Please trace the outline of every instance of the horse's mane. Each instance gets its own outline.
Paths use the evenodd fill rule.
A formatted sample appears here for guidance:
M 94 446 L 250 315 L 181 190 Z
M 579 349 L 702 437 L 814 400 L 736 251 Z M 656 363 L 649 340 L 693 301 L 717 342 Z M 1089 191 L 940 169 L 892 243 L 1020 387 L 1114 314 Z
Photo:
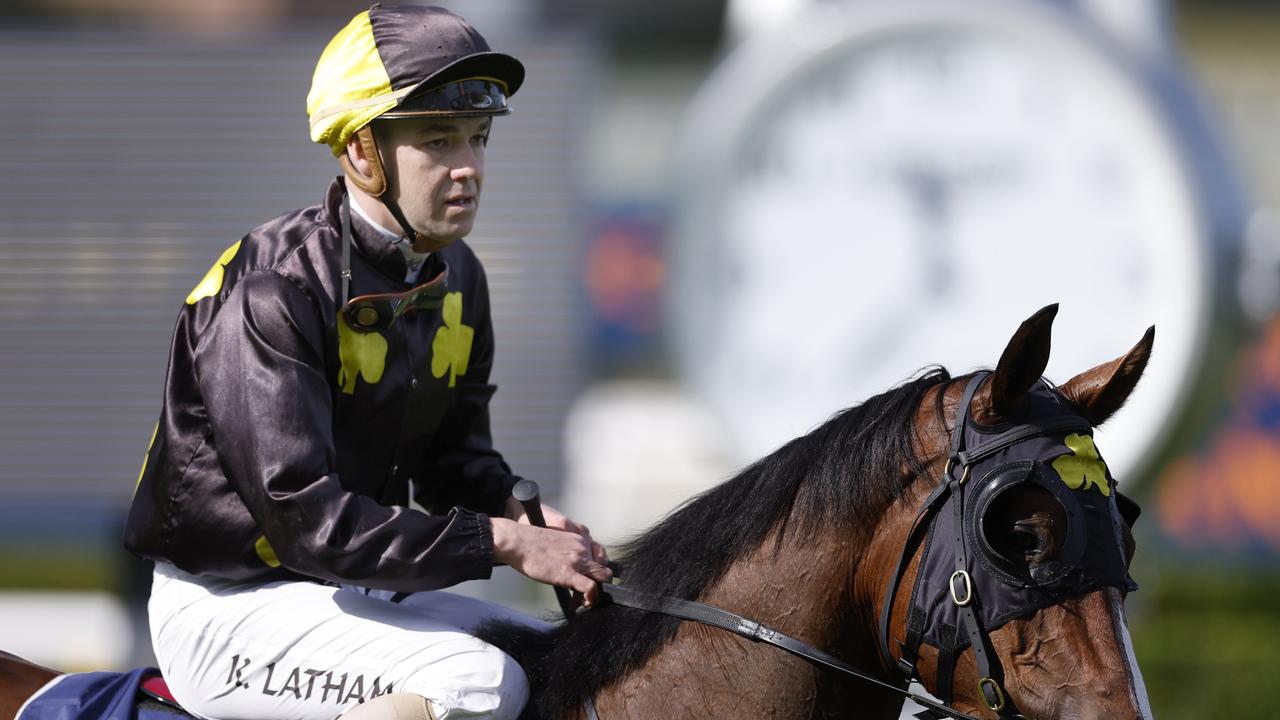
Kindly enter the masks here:
M 758 549 L 775 529 L 811 537 L 834 522 L 854 537 L 865 537 L 901 491 L 904 465 L 917 475 L 926 472 L 917 452 L 914 418 L 926 391 L 952 379 L 944 368 L 932 367 L 908 382 L 837 414 L 810 433 L 788 443 L 721 484 L 689 500 L 656 525 L 622 547 L 620 557 L 626 587 L 679 598 L 698 599 L 737 561 Z M 533 695 L 525 717 L 554 718 L 620 676 L 640 666 L 675 633 L 680 621 L 616 605 L 584 613 L 546 636 L 527 635 L 514 628 L 489 628 L 482 636 L 516 656 L 528 672 Z

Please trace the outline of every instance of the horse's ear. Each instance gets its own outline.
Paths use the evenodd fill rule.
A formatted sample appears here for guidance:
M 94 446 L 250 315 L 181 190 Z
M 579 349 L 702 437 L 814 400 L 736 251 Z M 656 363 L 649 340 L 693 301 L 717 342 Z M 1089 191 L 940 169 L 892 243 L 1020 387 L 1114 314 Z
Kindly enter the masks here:
M 1041 309 L 1021 324 L 1005 348 L 987 386 L 986 392 L 978 397 L 975 403 L 975 419 L 980 422 L 992 423 L 1012 417 L 1021 406 L 1028 391 L 1043 374 L 1047 365 L 1050 353 L 1052 324 L 1059 306 L 1055 303 Z
M 1059 388 L 1062 395 L 1076 407 L 1084 418 L 1093 425 L 1100 425 L 1120 409 L 1131 393 L 1143 373 L 1151 355 L 1154 338 L 1154 325 L 1146 331 L 1140 341 L 1124 356 L 1079 374 Z

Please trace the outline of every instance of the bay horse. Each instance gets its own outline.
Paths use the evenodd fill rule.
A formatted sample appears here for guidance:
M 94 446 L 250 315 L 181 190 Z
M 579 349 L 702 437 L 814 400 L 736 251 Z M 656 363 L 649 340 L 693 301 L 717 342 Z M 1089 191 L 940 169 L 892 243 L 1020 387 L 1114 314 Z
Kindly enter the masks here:
M 1135 548 L 1129 528 L 1137 509 L 1121 497 L 1092 441 L 1092 431 L 1122 406 L 1147 365 L 1155 335 L 1151 328 L 1128 353 L 1053 387 L 1041 378 L 1048 361 L 1055 304 L 1036 313 L 1017 329 L 992 372 L 955 377 L 938 367 L 845 411 L 689 502 L 621 549 L 623 587 L 653 596 L 694 601 L 759 622 L 854 667 L 884 685 L 837 673 L 715 627 L 611 603 L 580 611 L 548 634 L 534 635 L 509 627 L 490 627 L 483 635 L 522 661 L 533 692 L 523 718 L 546 720 L 649 718 L 898 718 L 908 680 L 917 679 L 959 717 L 1099 720 L 1149 720 L 1152 716 L 1126 625 L 1124 598 L 1133 585 L 1126 572 Z M 53 672 L 20 666 L 16 659 L 0 658 L 0 715 L 11 715 Z
M 1124 356 L 1084 372 L 1055 389 L 1044 381 L 1056 304 L 1037 312 L 1017 329 L 991 373 L 953 378 L 940 367 L 845 411 L 689 502 L 621 549 L 622 586 L 653 596 L 693 600 L 759 622 L 836 657 L 887 684 L 903 688 L 911 676 L 959 711 L 982 717 L 1097 720 L 1151 719 L 1151 711 L 1124 617 L 1136 506 L 1120 496 L 1086 429 L 1102 423 L 1123 405 L 1146 367 L 1154 341 L 1154 327 Z M 544 638 L 496 627 L 486 638 L 516 655 L 529 673 L 532 696 L 524 717 L 550 720 L 672 718 L 898 718 L 903 696 L 708 625 L 629 607 L 607 605 L 579 613 Z M 1058 472 L 1037 472 L 1037 482 L 1024 481 L 1030 461 L 1012 461 L 988 473 L 1000 487 L 977 490 L 977 501 L 991 500 L 962 545 L 983 545 L 991 550 L 940 584 L 919 572 L 925 555 L 950 562 L 948 537 L 935 544 L 922 538 L 922 508 L 956 484 L 957 424 L 1006 436 L 1063 422 L 1076 431 L 1032 439 L 1056 446 Z M 996 563 L 1024 598 L 967 643 L 959 621 L 934 645 L 911 638 L 931 631 L 919 625 L 948 617 L 938 609 L 965 592 L 947 586 L 958 577 L 973 580 L 968 594 L 1001 609 L 983 565 Z M 1099 554 L 1111 558 L 1111 573 L 1098 570 Z M 974 645 L 994 656 L 978 662 Z M 1081 505 L 1096 510 L 1091 526 Z M 1072 478 L 1073 463 L 1087 471 Z

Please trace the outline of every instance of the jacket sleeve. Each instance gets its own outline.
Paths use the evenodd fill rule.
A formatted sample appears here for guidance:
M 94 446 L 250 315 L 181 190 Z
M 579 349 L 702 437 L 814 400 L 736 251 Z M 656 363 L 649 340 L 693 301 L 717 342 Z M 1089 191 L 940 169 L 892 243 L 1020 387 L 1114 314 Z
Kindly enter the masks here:
M 496 516 L 504 515 L 506 501 L 518 479 L 493 444 L 490 427 L 489 403 L 497 387 L 489 382 L 494 356 L 494 336 L 490 315 L 487 282 L 480 268 L 476 288 L 471 301 L 475 305 L 473 346 L 466 373 L 458 376 L 455 399 L 428 445 L 415 488 L 416 498 L 421 505 L 434 512 L 457 506 Z
M 347 491 L 339 481 L 332 430 L 331 390 L 325 374 L 324 351 L 325 321 L 309 295 L 285 278 L 269 270 L 251 271 L 234 287 L 196 351 L 196 366 L 217 453 L 227 478 L 256 520 L 281 565 L 298 573 L 327 580 L 408 592 L 446 587 L 465 580 L 489 577 L 492 565 L 492 534 L 487 516 L 458 508 L 443 516 L 432 516 L 407 508 L 382 506 L 369 497 Z

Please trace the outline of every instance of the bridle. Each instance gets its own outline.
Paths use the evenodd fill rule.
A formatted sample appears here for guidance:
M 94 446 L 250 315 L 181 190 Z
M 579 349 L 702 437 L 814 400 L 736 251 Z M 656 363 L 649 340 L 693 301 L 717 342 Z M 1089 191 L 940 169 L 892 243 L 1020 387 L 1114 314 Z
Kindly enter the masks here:
M 972 647 L 979 677 L 978 688 L 986 707 L 1002 718 L 1023 718 L 1005 689 L 1004 670 L 992 646 L 989 632 L 1011 619 L 1103 586 L 1137 589 L 1126 569 L 1121 525 L 1137 518 L 1138 506 L 1115 491 L 1115 483 L 1092 443 L 1092 426 L 1043 380 L 1027 392 L 1026 403 L 1038 410 L 1035 421 L 986 429 L 973 421 L 970 410 L 975 394 L 991 373 L 982 372 L 970 378 L 958 407 L 943 479 L 919 508 L 905 542 L 881 606 L 879 633 L 881 656 L 910 680 L 920 681 L 917 665 L 921 644 L 937 647 L 935 694 L 943 704 L 950 705 L 955 664 L 965 647 Z M 986 513 L 1004 492 L 1028 483 L 1051 495 L 1060 505 L 1067 526 L 1060 557 L 1033 568 L 1016 568 L 990 545 L 983 528 Z M 924 551 L 918 567 L 899 657 L 895 660 L 889 646 L 891 611 L 903 576 L 925 531 Z M 1077 468 L 1092 480 L 1069 487 L 1067 473 L 1074 484 Z M 924 720 L 942 717 L 931 708 L 916 715 Z
M 1115 482 L 1105 470 L 1108 528 L 1097 517 L 1099 505 L 1091 500 L 1087 508 L 1050 482 L 1036 469 L 1050 458 L 1065 456 L 1063 438 L 1093 430 L 1048 384 L 1039 384 L 1027 394 L 1042 408 L 1047 403 L 1059 410 L 1048 418 L 1004 428 L 983 428 L 970 420 L 970 407 L 978 390 L 991 373 L 982 372 L 969 379 L 958 409 L 943 477 L 916 514 L 884 598 L 880 618 L 880 651 L 889 665 L 898 667 L 906 681 L 920 681 L 916 666 L 920 646 L 927 641 L 938 646 L 937 700 L 920 696 L 900 686 L 880 680 L 817 648 L 738 614 L 699 602 L 632 590 L 617 584 L 601 584 L 601 592 L 611 603 L 710 625 L 756 642 L 772 645 L 820 666 L 833 669 L 907 698 L 926 708 L 915 715 L 922 720 L 979 720 L 951 706 L 955 661 L 967 646 L 973 647 L 979 675 L 978 688 L 988 708 L 1004 719 L 1023 718 L 1004 689 L 1004 671 L 991 644 L 989 632 L 1014 616 L 1057 602 L 1063 595 L 1107 584 L 1135 589 L 1125 567 L 1122 547 L 1105 562 L 1056 568 L 1053 572 L 1019 578 L 1003 571 L 990 572 L 989 550 L 982 548 L 974 516 L 966 511 L 1022 482 L 1033 482 L 1052 491 L 1066 506 L 1069 531 L 1077 533 L 1077 550 L 1094 549 L 1096 533 L 1113 532 L 1101 541 L 1120 543 L 1119 516 L 1131 524 L 1138 507 L 1114 491 Z M 920 563 L 899 660 L 888 649 L 892 608 L 903 576 L 926 529 L 925 554 Z M 934 541 L 953 548 L 944 593 L 928 593 L 922 585 L 931 585 L 926 568 L 937 568 L 942 551 L 933 551 Z M 936 629 L 929 622 L 951 615 L 937 611 L 941 601 L 957 619 Z M 590 695 L 582 701 L 588 720 L 601 720 Z M 940 529 L 939 520 L 950 518 L 950 524 Z M 998 583 L 1019 587 L 1002 591 Z M 1119 557 L 1119 579 L 1113 560 Z
M 967 454 L 962 446 L 972 400 L 986 375 L 978 374 L 970 380 L 962 396 L 952 434 L 949 453 L 942 480 L 919 509 L 906 539 L 893 575 L 886 590 L 880 617 L 880 643 L 882 656 L 910 679 L 919 680 L 915 663 L 927 618 L 913 606 L 908 616 L 907 638 L 902 645 L 903 655 L 895 662 L 889 648 L 890 621 L 895 598 L 907 566 L 914 555 L 914 549 L 921 530 L 931 527 L 947 498 L 960 498 L 953 504 L 957 529 L 963 526 L 963 490 L 970 477 L 973 463 L 983 456 L 978 454 L 984 449 L 989 454 L 1001 446 L 1014 443 L 1031 434 L 1041 435 L 1041 428 L 1029 425 L 1021 426 L 983 447 L 970 449 Z M 1003 669 L 991 645 L 989 635 L 973 612 L 973 590 L 963 533 L 951 533 L 955 538 L 955 571 L 948 580 L 951 600 L 957 607 L 974 654 L 980 678 L 978 685 L 987 707 L 1003 717 L 1022 717 L 1014 708 L 1004 689 Z M 949 652 L 939 656 L 938 683 L 935 687 L 941 701 L 949 705 L 956 652 Z M 959 643 L 945 643 L 950 650 Z M 922 720 L 935 716 L 923 714 Z

